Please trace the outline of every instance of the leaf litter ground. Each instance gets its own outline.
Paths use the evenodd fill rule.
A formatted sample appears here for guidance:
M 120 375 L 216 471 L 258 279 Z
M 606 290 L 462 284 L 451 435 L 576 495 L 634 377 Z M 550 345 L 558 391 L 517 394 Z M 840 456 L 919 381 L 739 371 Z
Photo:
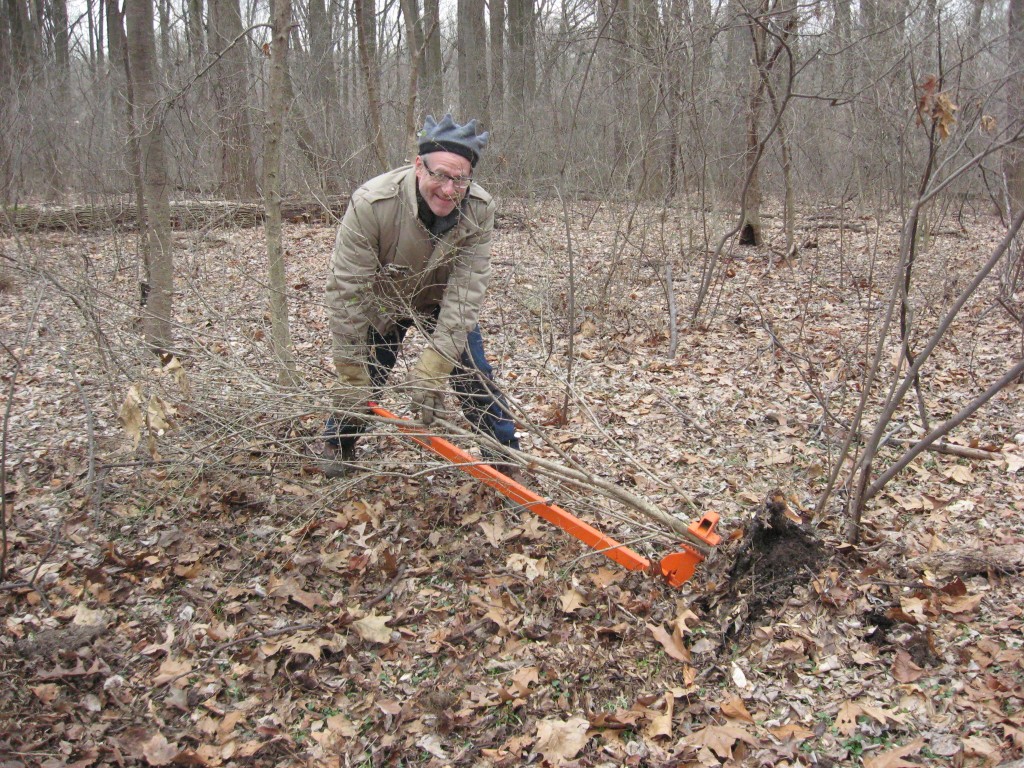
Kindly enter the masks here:
M 321 279 L 334 235 L 328 227 L 288 227 L 291 325 L 306 389 L 284 393 L 273 381 L 259 230 L 178 232 L 182 370 L 160 368 L 138 351 L 132 238 L 41 234 L 1 245 L 18 262 L 14 290 L 1 295 L 5 389 L 10 395 L 5 491 L 10 579 L 1 593 L 0 761 L 6 766 L 33 765 L 871 765 L 994 765 L 1020 757 L 1024 742 L 1020 613 L 1022 409 L 1018 391 L 1004 393 L 953 439 L 992 450 L 991 462 L 928 453 L 916 460 L 868 510 L 861 547 L 842 552 L 839 506 L 811 515 L 857 399 L 867 323 L 878 319 L 899 227 L 882 221 L 879 237 L 823 229 L 805 241 L 800 263 L 778 264 L 768 251 L 736 250 L 724 263 L 711 317 L 680 327 L 680 351 L 670 359 L 662 262 L 671 258 L 681 308 L 693 297 L 701 264 L 676 245 L 694 223 L 686 213 L 647 217 L 603 208 L 574 216 L 576 322 L 570 410 L 565 414 L 568 296 L 563 221 L 530 211 L 497 233 L 492 287 L 482 321 L 500 380 L 538 432 L 523 437 L 530 453 L 578 464 L 688 520 L 707 508 L 721 512 L 727 541 L 682 591 L 622 570 L 382 430 L 362 443 L 362 471 L 340 482 L 322 477 L 313 456 L 329 401 L 330 357 Z M 925 398 L 934 420 L 952 414 L 1011 364 L 1021 336 L 989 292 L 975 300 L 926 375 Z M 963 231 L 937 237 L 919 263 L 914 298 L 920 327 L 927 327 L 1000 234 L 992 221 L 979 217 Z M 553 500 L 656 559 L 676 545 L 671 536 L 596 494 L 530 477 Z M 116 419 L 133 384 L 144 418 L 136 447 Z M 916 435 L 916 407 L 896 415 L 894 441 Z M 842 420 L 824 420 L 822 402 Z

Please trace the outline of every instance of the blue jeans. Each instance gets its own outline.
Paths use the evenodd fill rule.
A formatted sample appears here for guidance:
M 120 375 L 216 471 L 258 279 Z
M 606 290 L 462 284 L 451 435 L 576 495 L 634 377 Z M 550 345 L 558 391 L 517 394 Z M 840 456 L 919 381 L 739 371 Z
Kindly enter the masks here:
M 493 370 L 486 357 L 480 328 L 478 324 L 468 335 L 466 348 L 461 355 L 460 362 L 452 372 L 450 380 L 464 414 L 477 430 L 489 435 L 503 445 L 519 451 L 519 442 L 515 435 L 515 426 L 505 399 L 493 379 Z M 369 372 L 372 384 L 378 396 L 396 362 L 403 339 L 414 321 L 407 319 L 399 322 L 391 332 L 382 336 L 372 325 L 368 332 L 368 345 L 372 351 Z M 352 448 L 359 436 L 366 429 L 365 425 L 341 422 L 332 415 L 327 420 L 324 435 L 326 442 L 336 448 Z

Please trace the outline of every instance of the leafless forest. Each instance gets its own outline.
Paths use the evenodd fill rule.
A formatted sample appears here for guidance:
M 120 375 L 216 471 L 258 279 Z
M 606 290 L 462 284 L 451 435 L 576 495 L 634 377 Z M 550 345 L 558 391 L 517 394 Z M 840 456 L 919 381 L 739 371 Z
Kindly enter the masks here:
M 243 4 L 235 0 L 0 0 L 0 752 L 0 766 L 726 765 L 1019 766 L 1024 755 L 1024 648 L 1020 599 L 1024 566 L 1024 257 L 1024 3 L 1019 0 L 623 0 L 616 2 L 306 0 Z M 492 280 L 481 325 L 522 434 L 526 484 L 654 562 L 680 545 L 677 528 L 714 510 L 724 539 L 682 588 L 622 568 L 379 424 L 360 443 L 359 472 L 331 481 L 316 462 L 333 379 L 323 288 L 336 223 L 351 190 L 369 176 L 409 160 L 424 115 L 478 117 L 493 137 L 474 177 L 498 199 Z M 455 408 L 441 433 L 477 457 L 480 447 Z M 409 404 L 397 385 L 382 401 L 401 415 Z

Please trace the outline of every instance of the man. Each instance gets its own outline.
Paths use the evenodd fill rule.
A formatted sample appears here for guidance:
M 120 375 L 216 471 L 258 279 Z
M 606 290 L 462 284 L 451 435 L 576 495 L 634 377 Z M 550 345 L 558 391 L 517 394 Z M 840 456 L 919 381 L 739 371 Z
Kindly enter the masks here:
M 413 163 L 373 178 L 354 192 L 338 231 L 327 288 L 333 355 L 339 380 L 334 415 L 326 422 L 324 474 L 341 477 L 354 457 L 356 440 L 365 427 L 360 418 L 388 378 L 408 329 L 414 325 L 427 336 L 428 345 L 411 372 L 408 385 L 414 411 L 425 425 L 444 415 L 444 394 L 449 378 L 469 421 L 503 445 L 518 450 L 519 446 L 505 400 L 493 382 L 492 370 L 485 356 L 478 317 L 490 274 L 489 262 L 495 206 L 490 194 L 472 180 L 472 172 L 488 142 L 488 132 L 479 133 L 476 119 L 460 126 L 448 113 L 439 123 L 430 115 L 418 135 L 418 153 Z

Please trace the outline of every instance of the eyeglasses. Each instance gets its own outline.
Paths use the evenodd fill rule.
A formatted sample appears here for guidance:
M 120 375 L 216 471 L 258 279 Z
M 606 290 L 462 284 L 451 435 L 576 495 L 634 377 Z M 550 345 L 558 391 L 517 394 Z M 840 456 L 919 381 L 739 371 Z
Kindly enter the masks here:
M 430 169 L 421 159 L 422 165 L 427 174 L 436 182 L 442 186 L 451 183 L 456 190 L 464 190 L 468 189 L 472 181 L 472 177 L 454 177 L 444 173 Z

